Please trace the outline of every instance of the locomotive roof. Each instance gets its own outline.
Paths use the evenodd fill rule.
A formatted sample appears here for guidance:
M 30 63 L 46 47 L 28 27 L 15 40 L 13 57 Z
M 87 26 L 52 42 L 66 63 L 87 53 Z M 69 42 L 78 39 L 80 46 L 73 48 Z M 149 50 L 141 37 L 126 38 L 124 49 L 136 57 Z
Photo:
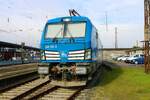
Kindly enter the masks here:
M 63 22 L 63 19 L 70 19 L 70 21 L 89 21 L 90 22 L 89 18 L 88 18 L 84 16 L 67 16 L 65 17 L 60 17 L 51 19 L 46 22 L 48 23 L 52 23 Z

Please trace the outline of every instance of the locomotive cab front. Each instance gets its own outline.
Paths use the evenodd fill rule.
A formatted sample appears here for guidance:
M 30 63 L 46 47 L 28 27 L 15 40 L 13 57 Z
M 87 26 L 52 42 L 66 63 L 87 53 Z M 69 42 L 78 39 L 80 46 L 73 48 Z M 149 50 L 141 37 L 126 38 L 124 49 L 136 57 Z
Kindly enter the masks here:
M 91 42 L 93 41 L 97 42 L 97 39 L 91 40 L 94 37 L 90 34 L 93 32 L 92 25 L 88 19 L 84 17 L 64 17 L 62 18 L 58 18 L 51 20 L 49 20 L 45 26 L 42 36 L 41 43 L 41 63 L 39 66 L 38 71 L 40 75 L 45 76 L 47 75 L 53 80 L 52 83 L 64 86 L 64 84 L 70 86 L 74 86 L 73 81 L 77 85 L 85 85 L 87 81 L 87 80 L 91 79 L 91 76 L 96 69 L 97 65 L 97 53 L 98 47 L 97 49 L 97 44 Z M 95 36 L 96 38 L 96 34 L 95 32 Z

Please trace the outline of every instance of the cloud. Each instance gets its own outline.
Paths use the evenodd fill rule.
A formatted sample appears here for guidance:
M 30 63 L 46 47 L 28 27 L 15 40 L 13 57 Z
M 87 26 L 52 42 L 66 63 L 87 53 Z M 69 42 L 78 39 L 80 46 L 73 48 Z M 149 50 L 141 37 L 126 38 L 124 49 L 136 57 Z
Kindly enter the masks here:
M 132 46 L 136 40 L 143 40 L 143 35 L 144 31 L 143 27 L 144 21 L 144 7 L 143 0 L 121 0 L 123 1 L 117 0 L 100 0 L 102 1 L 96 0 L 50 0 L 0 0 L 1 5 L 0 8 L 0 30 L 4 31 L 0 34 L 0 40 L 4 40 L 7 41 L 8 39 L 7 37 L 10 37 L 12 42 L 19 42 L 24 41 L 29 45 L 39 46 L 40 36 L 41 38 L 41 32 L 38 30 L 43 30 L 44 25 L 48 19 L 55 18 L 53 17 L 67 16 L 69 15 L 68 10 L 68 9 L 73 8 L 75 9 L 82 15 L 88 16 L 97 28 L 101 34 L 101 37 L 104 47 L 114 47 L 114 27 L 118 27 L 118 37 L 119 47 L 132 47 Z M 110 32 L 106 32 L 105 29 L 106 18 L 105 13 L 107 12 L 109 31 Z M 126 42 L 127 38 L 130 41 Z M 10 21 L 8 24 L 8 17 Z M 24 31 L 19 31 L 19 30 L 23 30 Z M 12 34 L 10 35 L 8 36 L 8 34 Z M 16 39 L 11 39 L 14 38 Z

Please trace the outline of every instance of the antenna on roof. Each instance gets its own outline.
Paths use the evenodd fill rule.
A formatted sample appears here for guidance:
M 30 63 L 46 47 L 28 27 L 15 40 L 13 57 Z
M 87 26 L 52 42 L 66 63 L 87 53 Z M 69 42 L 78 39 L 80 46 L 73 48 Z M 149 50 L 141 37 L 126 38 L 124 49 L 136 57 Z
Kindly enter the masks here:
M 80 15 L 77 11 L 73 9 L 69 9 L 69 12 L 70 16 L 80 16 Z

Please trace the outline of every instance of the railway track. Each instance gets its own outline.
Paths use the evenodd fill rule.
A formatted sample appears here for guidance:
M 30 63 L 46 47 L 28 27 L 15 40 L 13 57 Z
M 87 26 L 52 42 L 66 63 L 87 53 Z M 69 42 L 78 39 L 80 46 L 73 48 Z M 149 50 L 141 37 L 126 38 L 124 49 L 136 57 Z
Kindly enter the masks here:
M 2 93 L 0 93 L 0 100 L 76 100 L 74 99 L 79 100 L 88 100 L 86 99 L 90 100 L 90 99 L 86 97 L 89 97 L 85 91 L 86 86 L 73 88 L 61 88 L 63 87 L 54 86 L 51 84 L 49 79 L 47 78 L 43 79 L 37 79 L 30 82 L 26 83 L 23 84 L 8 90 Z M 94 80 L 96 81 L 98 77 L 96 78 L 95 76 Z
M 16 87 L 22 84 L 35 80 L 39 78 L 40 77 L 36 74 L 38 73 L 29 73 L 31 74 L 27 74 L 22 76 L 15 77 L 10 79 L 1 80 L 0 83 L 1 87 L 0 85 L 0 94 L 8 90 Z
M 76 88 L 63 88 L 55 86 L 53 87 L 50 89 L 48 89 L 50 90 L 46 92 L 48 93 L 43 93 L 45 94 L 37 97 L 38 98 L 34 98 L 31 100 L 35 99 L 42 100 L 74 100 L 80 93 L 85 87 L 79 87 L 75 89 Z
M 16 96 L 17 97 L 12 98 L 12 100 L 74 100 L 76 96 L 78 96 L 80 92 L 84 89 L 84 87 L 80 87 L 75 89 L 67 88 L 62 88 L 58 86 L 52 86 L 50 82 L 46 81 L 48 82 L 42 84 L 27 91 L 21 94 Z
M 57 86 L 52 85 L 50 80 L 47 78 L 43 79 L 37 79 L 27 83 L 21 85 L 6 91 L 7 92 L 0 93 L 0 100 L 88 100 L 86 99 L 90 100 L 89 97 L 90 99 L 89 95 L 87 95 L 89 90 L 85 88 L 88 86 L 77 87 L 73 88 L 64 88 Z M 95 81 L 98 79 L 94 78 Z
M 0 94 L 0 100 L 74 100 L 76 96 L 78 96 L 80 93 L 85 87 L 71 88 L 63 88 L 56 86 L 51 85 L 50 80 L 46 79 L 39 79 L 32 81 L 19 86 L 15 88 L 9 90 Z
M 22 98 L 18 98 L 19 96 L 23 94 L 28 92 L 28 91 L 32 90 L 36 87 L 39 87 L 43 84 L 47 82 L 48 82 L 50 81 L 46 78 L 47 79 L 38 79 L 25 83 L 15 87 L 7 90 L 1 93 L 0 94 L 0 100 L 19 100 Z

